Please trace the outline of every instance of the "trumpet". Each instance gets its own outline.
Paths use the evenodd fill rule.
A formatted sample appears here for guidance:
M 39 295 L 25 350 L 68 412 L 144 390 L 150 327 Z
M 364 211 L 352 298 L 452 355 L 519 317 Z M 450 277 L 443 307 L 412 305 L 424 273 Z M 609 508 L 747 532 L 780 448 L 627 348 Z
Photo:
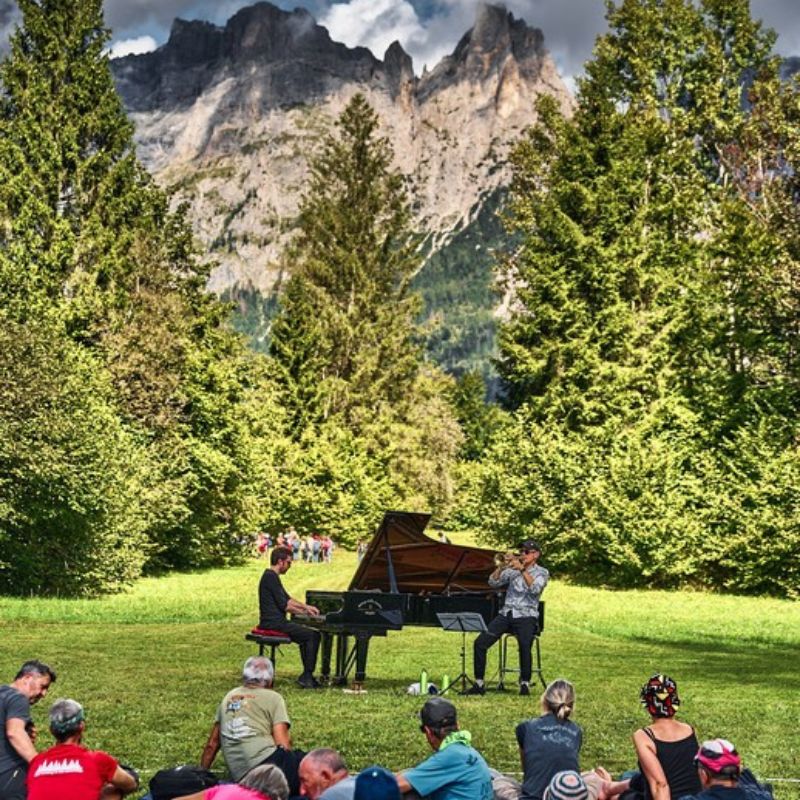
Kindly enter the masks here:
M 510 567 L 519 568 L 519 560 L 520 556 L 518 553 L 510 552 L 497 552 L 494 557 L 494 563 L 497 568 L 501 568 Z

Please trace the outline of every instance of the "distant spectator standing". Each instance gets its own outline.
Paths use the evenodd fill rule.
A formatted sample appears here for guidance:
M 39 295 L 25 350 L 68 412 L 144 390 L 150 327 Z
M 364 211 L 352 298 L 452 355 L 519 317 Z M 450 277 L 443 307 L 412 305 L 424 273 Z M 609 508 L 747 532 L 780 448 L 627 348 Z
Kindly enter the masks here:
M 27 794 L 26 783 L 28 764 L 37 754 L 32 737 L 33 730 L 29 707 L 45 697 L 51 684 L 56 681 L 56 674 L 49 666 L 37 660 L 30 660 L 23 664 L 11 684 L 0 686 L 0 725 L 2 729 L 0 736 L 0 800 L 24 800 Z
M 357 557 L 357 561 L 360 563 L 362 561 L 367 549 L 365 542 L 363 540 L 359 539 L 357 543 L 356 553 Z
M 321 540 L 319 534 L 314 534 L 312 540 L 312 563 L 319 563 L 321 556 L 321 551 L 322 547 Z
M 493 792 L 491 774 L 485 761 L 478 751 L 471 746 L 471 734 L 458 728 L 456 707 L 444 697 L 433 697 L 425 703 L 420 714 L 420 726 L 434 754 L 415 767 L 400 772 L 396 776 L 400 792 L 405 793 L 413 789 L 421 796 L 436 800 L 492 800 Z
M 59 699 L 51 706 L 49 728 L 56 741 L 54 746 L 38 755 L 30 762 L 27 780 L 29 800 L 97 800 L 102 794 L 103 800 L 115 800 L 138 789 L 138 777 L 131 771 L 121 767 L 116 759 L 102 751 L 90 751 L 81 744 L 85 726 L 83 706 L 71 699 Z

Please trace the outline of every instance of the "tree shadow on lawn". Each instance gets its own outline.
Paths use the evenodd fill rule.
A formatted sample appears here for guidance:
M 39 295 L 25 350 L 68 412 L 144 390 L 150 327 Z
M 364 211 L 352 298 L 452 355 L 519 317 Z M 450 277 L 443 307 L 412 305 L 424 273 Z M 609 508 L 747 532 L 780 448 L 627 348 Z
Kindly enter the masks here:
M 694 660 L 702 663 L 703 669 L 717 679 L 757 685 L 780 680 L 784 690 L 794 687 L 800 690 L 800 673 L 797 669 L 797 647 L 782 645 L 758 645 L 745 643 L 735 644 L 704 640 L 700 641 L 665 641 L 652 637 L 638 637 L 630 639 L 631 643 L 673 654 L 684 660 Z

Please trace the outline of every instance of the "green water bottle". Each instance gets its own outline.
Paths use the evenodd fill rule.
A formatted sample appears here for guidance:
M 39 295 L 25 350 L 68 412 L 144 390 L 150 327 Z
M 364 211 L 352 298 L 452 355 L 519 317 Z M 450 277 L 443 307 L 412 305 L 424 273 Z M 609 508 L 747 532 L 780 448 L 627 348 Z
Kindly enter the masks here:
M 445 674 L 442 679 L 442 684 L 440 693 L 444 693 L 448 689 L 450 685 L 450 680 L 449 675 Z
M 425 696 L 428 692 L 428 677 L 427 670 L 423 669 L 420 676 L 420 694 Z

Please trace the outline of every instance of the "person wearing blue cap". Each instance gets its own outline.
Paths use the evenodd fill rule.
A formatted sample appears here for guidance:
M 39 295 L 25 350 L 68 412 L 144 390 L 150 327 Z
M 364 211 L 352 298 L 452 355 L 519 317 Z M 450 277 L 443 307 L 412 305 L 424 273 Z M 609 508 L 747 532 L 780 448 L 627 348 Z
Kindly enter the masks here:
M 491 773 L 481 754 L 471 746 L 471 733 L 459 729 L 456 708 L 450 701 L 442 697 L 433 697 L 426 702 L 420 713 L 420 726 L 434 754 L 415 767 L 396 774 L 399 789 L 403 794 L 414 789 L 420 796 L 436 800 L 492 800 L 493 793 Z
M 364 769 L 356 778 L 355 783 L 354 800 L 400 800 L 400 793 L 397 781 L 393 773 L 378 765 L 373 765 Z

